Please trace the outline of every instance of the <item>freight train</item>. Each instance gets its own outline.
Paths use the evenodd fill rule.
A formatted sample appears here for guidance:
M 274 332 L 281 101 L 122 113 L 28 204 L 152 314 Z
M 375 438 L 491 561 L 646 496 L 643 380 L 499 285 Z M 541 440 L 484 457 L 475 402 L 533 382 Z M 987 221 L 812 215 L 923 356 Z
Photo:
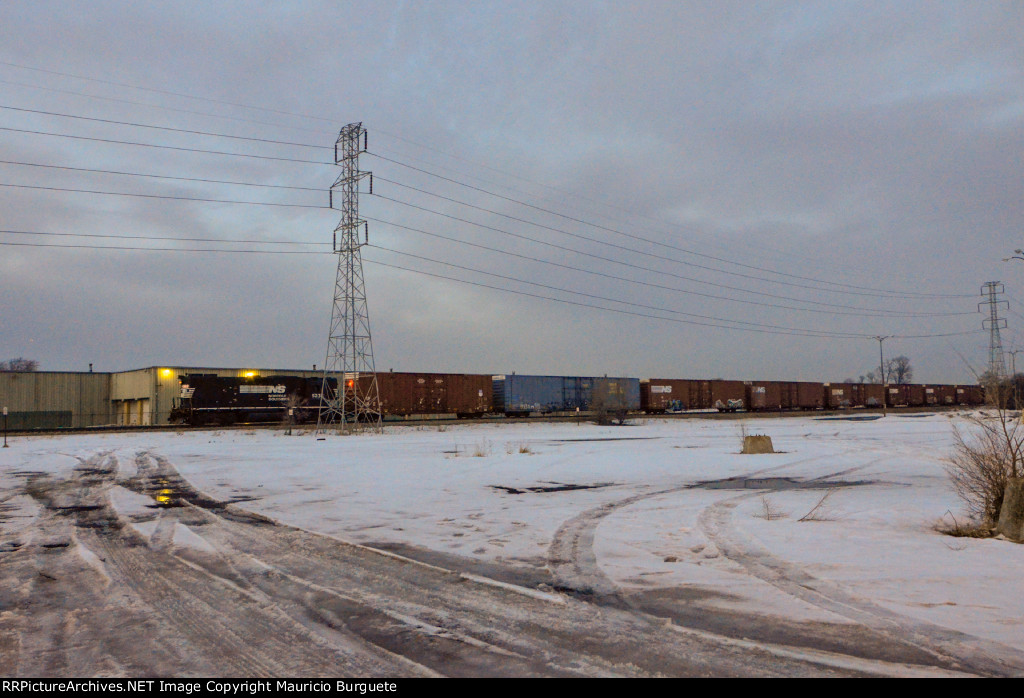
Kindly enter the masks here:
M 977 406 L 985 403 L 985 392 L 977 385 L 882 385 L 878 384 L 603 377 L 421 373 L 388 372 L 375 374 L 384 419 L 416 417 L 456 417 L 462 419 L 487 416 L 574 415 L 602 410 L 651 414 L 680 413 L 692 411 L 751 412 L 797 410 L 825 410 L 882 407 Z M 180 376 L 180 397 L 169 420 L 192 425 L 287 421 L 299 424 L 317 420 L 322 379 L 283 375 L 236 378 L 203 373 Z M 352 394 L 357 380 L 364 395 L 373 376 L 364 374 L 345 378 L 346 395 Z M 338 389 L 335 378 L 327 384 L 332 394 Z

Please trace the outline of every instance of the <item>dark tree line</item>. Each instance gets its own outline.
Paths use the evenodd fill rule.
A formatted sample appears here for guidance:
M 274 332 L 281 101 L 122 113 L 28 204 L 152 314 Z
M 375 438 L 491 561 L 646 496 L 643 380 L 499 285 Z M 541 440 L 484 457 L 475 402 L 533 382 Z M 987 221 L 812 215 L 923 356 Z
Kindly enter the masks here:
M 38 361 L 21 357 L 4 361 L 0 361 L 0 371 L 34 371 L 38 370 L 39 365 Z
M 880 377 L 876 371 L 870 371 L 862 376 L 860 382 L 873 383 L 887 383 L 900 385 L 909 384 L 913 379 L 913 370 L 911 366 L 909 357 L 901 355 L 891 359 L 886 362 L 885 371 L 884 375 Z

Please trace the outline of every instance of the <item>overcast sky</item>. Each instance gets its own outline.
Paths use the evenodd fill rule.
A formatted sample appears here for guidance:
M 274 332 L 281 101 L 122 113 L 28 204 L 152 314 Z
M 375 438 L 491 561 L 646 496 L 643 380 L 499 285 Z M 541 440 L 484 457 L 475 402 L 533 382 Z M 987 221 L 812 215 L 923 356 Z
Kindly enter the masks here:
M 323 367 L 337 260 L 328 246 L 341 214 L 325 207 L 337 173 L 332 148 L 341 125 L 363 122 L 370 147 L 359 164 L 374 173 L 374 194 L 360 196 L 372 243 L 363 254 L 377 369 L 838 381 L 878 369 L 878 335 L 889 335 L 885 354 L 910 356 L 917 382 L 965 382 L 988 361 L 988 340 L 977 306 L 982 283 L 1002 280 L 1010 304 L 1004 348 L 1024 348 L 1024 263 L 1001 261 L 1024 243 L 1024 3 L 486 2 L 0 2 L 0 212 L 0 274 L 3 292 L 0 358 L 37 358 L 44 370 L 121 370 L 151 365 Z M 98 246 L 236 250 L 222 253 L 88 248 Z

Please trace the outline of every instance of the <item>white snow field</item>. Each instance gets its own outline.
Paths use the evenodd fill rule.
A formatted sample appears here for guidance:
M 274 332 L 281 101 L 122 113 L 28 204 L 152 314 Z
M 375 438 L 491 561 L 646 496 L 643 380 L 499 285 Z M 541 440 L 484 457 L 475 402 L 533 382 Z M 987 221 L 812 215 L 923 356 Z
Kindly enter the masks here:
M 730 420 L 640 418 L 631 426 L 609 427 L 572 423 L 446 424 L 426 427 L 387 426 L 383 435 L 334 436 L 319 442 L 309 432 L 288 436 L 274 429 L 17 437 L 0 454 L 0 486 L 9 486 L 25 470 L 67 474 L 81 458 L 112 451 L 122 478 L 134 476 L 134 458 L 140 451 L 165 458 L 197 489 L 218 500 L 241 500 L 237 506 L 304 529 L 368 545 L 412 546 L 483 561 L 551 571 L 557 584 L 631 593 L 669 589 L 693 591 L 707 608 L 759 613 L 788 619 L 842 623 L 924 622 L 1024 651 L 1024 547 L 1004 540 L 953 538 L 936 533 L 934 526 L 948 512 L 962 518 L 962 506 L 949 485 L 943 462 L 952 450 L 952 425 L 965 423 L 961 414 L 889 415 L 869 422 L 799 417 Z M 770 435 L 779 454 L 740 455 L 740 428 Z M 179 525 L 163 533 L 180 545 L 203 548 L 202 529 Z M 110 498 L 127 515 L 148 503 L 146 497 L 115 486 Z M 698 483 L 739 476 L 762 479 L 716 489 Z M 31 499 L 20 496 L 6 502 L 9 507 L 33 508 Z M 828 494 L 813 520 L 800 520 Z M 573 558 L 582 541 L 582 559 Z

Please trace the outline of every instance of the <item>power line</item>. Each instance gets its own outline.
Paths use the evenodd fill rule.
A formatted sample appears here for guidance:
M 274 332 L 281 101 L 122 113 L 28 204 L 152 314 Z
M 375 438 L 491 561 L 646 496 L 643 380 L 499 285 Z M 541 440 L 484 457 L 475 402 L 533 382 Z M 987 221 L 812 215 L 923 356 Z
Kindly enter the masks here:
M 253 201 L 234 200 L 179 196 L 104 191 L 83 189 L 6 183 L 0 183 L 0 187 L 19 188 L 37 190 L 53 191 L 118 196 L 172 200 L 235 204 L 254 205 L 278 207 L 315 209 L 330 209 L 327 206 Z
M 772 334 L 794 336 L 807 336 L 823 338 L 834 338 L 827 335 L 814 334 L 810 335 L 793 332 L 786 332 L 752 328 L 736 327 L 704 322 L 665 317 L 621 309 L 603 307 L 590 304 L 504 288 L 410 268 L 372 260 L 364 260 L 368 263 L 431 277 L 479 287 L 581 307 L 589 307 L 616 313 L 678 323 L 765 334 Z M 901 338 L 915 338 L 944 337 L 968 334 L 976 334 L 979 330 L 973 330 L 968 332 L 941 334 L 897 336 Z M 856 335 L 856 338 L 870 338 L 870 335 Z
M 82 172 L 160 179 L 204 183 L 223 184 L 254 187 L 308 191 L 324 192 L 323 187 L 305 187 L 234 181 L 202 178 L 175 176 L 112 170 L 34 163 L 20 161 L 0 160 L 0 164 L 4 164 Z
M 669 261 L 700 269 L 742 278 L 788 286 L 832 293 L 842 293 L 878 297 L 897 297 L 911 299 L 922 297 L 917 295 L 860 292 L 843 289 L 831 289 L 790 282 L 776 280 L 735 272 L 731 272 L 715 267 L 711 267 L 672 257 L 650 253 L 586 236 L 482 207 L 405 184 L 377 175 L 375 179 L 386 182 L 444 200 L 515 221 L 572 237 L 665 261 Z M 405 205 L 412 205 L 402 201 L 388 198 L 378 193 L 377 196 Z M 422 209 L 441 215 L 446 215 L 429 209 Z M 807 278 L 793 276 L 792 278 Z
M 22 69 L 67 77 L 93 82 L 171 96 L 250 109 L 283 115 L 311 119 L 324 122 L 337 123 L 330 119 L 241 103 L 232 102 L 154 88 L 141 86 L 57 71 L 32 67 L 5 61 L 0 61 L 0 65 L 5 65 Z
M 689 290 L 592 270 L 509 251 L 451 237 L 425 230 L 374 217 L 367 217 L 367 219 L 385 225 L 484 250 L 556 267 L 652 288 L 712 299 L 773 308 L 828 314 L 875 317 L 879 314 L 892 318 L 911 317 L 939 317 L 972 315 L 976 312 L 936 313 L 923 313 L 903 312 L 886 309 L 863 308 L 792 298 L 796 302 L 811 303 L 830 307 L 825 310 L 775 304 Z M 865 312 L 845 312 L 834 308 L 857 309 Z M 791 299 L 785 296 L 772 296 L 780 298 Z
M 172 107 L 153 103 L 105 96 L 64 89 L 0 79 L 0 84 L 5 84 L 29 88 L 37 90 L 67 94 L 98 100 L 147 107 L 171 112 L 229 120 L 288 129 L 323 135 L 323 129 L 313 129 L 275 122 L 269 122 L 246 118 Z
M 308 208 L 323 209 L 329 207 L 319 206 L 312 206 L 296 204 L 289 204 L 265 202 L 258 202 L 190 197 L 172 197 L 172 195 L 123 192 L 65 187 L 37 186 L 35 185 L 0 183 L 0 186 L 60 191 L 66 191 L 110 195 L 122 195 L 122 197 L 130 197 L 177 201 L 192 201 L 210 203 L 235 204 L 294 208 Z M 843 306 L 839 304 L 831 304 L 788 297 L 779 297 L 784 299 L 809 304 L 836 306 L 854 310 L 866 310 L 855 306 Z M 698 279 L 693 279 L 677 274 L 669 274 L 669 272 L 654 272 L 657 273 L 663 273 L 688 280 L 692 280 L 724 288 L 730 288 L 708 281 L 702 281 Z M 736 299 L 727 297 L 715 297 L 723 300 L 727 300 L 737 302 L 744 302 L 740 299 Z M 638 266 L 607 258 L 597 257 L 603 259 L 635 267 Z M 888 310 L 881 309 L 876 312 L 886 313 L 889 316 L 899 316 Z M 135 176 L 149 176 L 139 173 L 120 173 Z M 632 282 L 634 280 L 616 276 L 614 277 Z M 198 178 L 173 178 L 176 179 L 193 180 Z M 805 310 L 812 310 L 801 308 L 791 308 L 786 309 Z M 540 260 L 535 258 L 531 258 L 535 261 L 544 262 L 544 260 Z M 578 251 L 572 251 L 581 254 L 588 254 Z M 706 294 L 699 294 L 692 292 L 698 295 L 711 296 Z M 506 231 L 502 231 L 508 234 L 516 234 Z M 68 168 L 71 169 L 86 169 L 84 168 Z M 441 215 L 445 215 L 438 212 L 432 212 Z M 388 221 L 381 221 L 386 223 L 393 224 Z M 582 271 L 589 272 L 588 270 L 578 269 Z M 763 294 L 761 295 L 774 296 L 770 294 Z M 525 237 L 521 235 L 514 235 L 520 237 Z M 770 306 L 772 304 L 760 304 Z M 648 271 L 655 271 L 648 269 L 644 269 Z M 470 220 L 465 222 L 473 223 Z M 744 301 L 750 303 L 751 301 Z
M 483 229 L 557 249 L 654 274 L 662 275 L 724 289 L 732 290 L 785 300 L 790 300 L 809 304 L 856 309 L 861 309 L 854 306 L 840 305 L 802 299 L 759 291 L 755 291 L 690 277 L 672 272 L 663 271 L 635 264 L 618 259 L 606 257 L 574 248 L 543 240 L 489 225 L 479 223 L 463 218 L 406 202 L 376 193 L 376 197 L 419 210 L 471 225 Z M 870 296 L 875 294 L 862 293 L 857 295 L 866 295 Z
M 188 134 L 272 144 L 286 145 L 324 150 L 331 150 L 331 147 L 327 146 L 244 136 L 178 128 L 92 117 L 9 106 L 10 105 L 0 105 L 0 109 L 43 115 L 53 116 L 102 123 Z
M 380 177 L 381 180 L 455 203 L 486 212 L 555 232 L 619 249 L 674 262 L 706 270 L 754 280 L 795 287 L 826 291 L 836 293 L 841 292 L 834 289 L 827 289 L 771 279 L 733 272 L 685 261 L 680 259 L 661 256 L 661 257 L 632 248 L 607 242 L 594 238 L 574 233 L 550 226 L 495 211 L 464 202 L 392 180 Z M 324 147 L 305 144 L 291 143 L 266 139 L 253 138 L 214 133 L 141 124 L 103 119 L 96 119 L 59 113 L 25 109 L 0 105 L 0 109 L 8 109 L 73 118 L 78 118 L 96 121 L 164 130 L 175 132 L 221 137 L 262 142 L 277 143 L 320 148 Z M 1 129 L 6 130 L 46 135 L 116 143 L 146 147 L 155 147 L 223 155 L 237 155 L 243 157 L 259 157 L 264 159 L 281 160 L 314 164 L 325 164 L 312 161 L 232 153 L 202 149 L 195 149 L 98 138 L 78 136 L 48 132 L 34 131 L 6 128 Z M 594 224 L 575 218 L 556 213 L 549 210 L 486 191 L 482 189 L 461 183 L 439 175 L 432 175 L 447 181 L 455 182 L 462 185 L 480 191 L 542 211 L 555 214 L 567 219 L 614 232 L 618 232 L 629 237 L 650 242 L 666 247 L 679 250 L 700 256 L 718 260 L 718 258 L 693 252 L 680 247 L 655 242 L 642 237 L 632 235 Z M 885 297 L 893 294 L 885 294 L 850 291 L 843 291 L 857 295 L 866 295 L 878 297 Z M 378 155 L 383 159 L 422 172 L 427 171 Z M 109 172 L 115 174 L 123 174 L 133 176 L 147 176 L 160 177 L 155 175 L 146 175 L 135 173 L 123 173 Z M 405 205 L 412 205 L 399 200 L 379 195 L 383 198 Z M 896 294 L 902 297 L 916 297 L 922 294 Z M 11 163 L 45 167 L 47 165 L 35 165 L 31 163 Z M 176 178 L 191 181 L 205 181 L 200 179 Z M 783 276 L 805 279 L 809 277 L 799 277 L 787 274 Z M 739 264 L 739 266 L 753 268 L 748 265 Z M 87 168 L 71 168 L 64 169 L 78 169 L 83 170 Z M 156 198 L 176 198 L 174 197 L 152 197 Z M 89 192 L 93 193 L 110 193 L 108 192 Z M 781 274 L 770 270 L 770 273 Z M 429 211 L 433 213 L 440 213 L 435 211 Z M 463 221 L 471 224 L 471 221 Z
M 928 317 L 941 317 L 963 315 L 972 315 L 976 313 L 903 313 L 885 309 L 863 308 L 864 312 L 848 312 L 833 309 L 823 310 L 761 302 L 703 293 L 630 278 L 570 265 L 468 242 L 459 239 L 386 220 L 371 218 L 375 222 L 440 238 L 448 242 L 458 243 L 479 249 L 565 269 L 626 282 L 634 285 L 693 296 L 771 308 L 837 315 L 850 315 L 875 318 Z M 275 239 L 234 239 L 219 237 L 185 237 L 158 235 L 128 235 L 73 232 L 47 232 L 28 230 L 0 229 L 0 233 L 21 235 L 129 239 L 150 239 L 154 241 L 175 241 L 197 243 L 213 243 L 259 245 L 280 245 L 327 246 L 331 243 L 313 243 Z
M 275 109 L 249 104 L 233 102 L 205 97 L 107 80 L 24 65 L 11 62 L 0 61 L 0 65 L 5 65 L 25 70 L 55 75 L 142 91 L 231 106 L 330 123 L 336 123 L 334 120 L 312 115 Z M 607 206 L 609 205 L 573 192 L 529 179 L 488 165 L 482 164 L 422 143 L 382 130 L 376 129 L 381 134 L 449 157 L 539 186 L 558 191 L 583 200 Z M 622 207 L 610 206 L 631 215 L 639 215 Z M 660 221 L 643 216 L 649 220 L 663 224 L 673 225 L 665 221 Z M 176 109 L 159 105 L 142 105 L 174 110 Z M 292 126 L 282 126 L 288 128 L 299 128 Z M 42 87 L 38 89 L 57 89 Z M 96 97 L 100 99 L 113 99 L 102 97 Z M 218 116 L 213 113 L 208 116 Z
M 40 232 L 4 229 L 0 229 L 0 234 L 71 237 L 92 238 L 101 238 L 137 240 L 181 241 L 194 242 L 214 242 L 234 244 L 262 244 L 285 245 L 307 245 L 328 246 L 332 243 L 324 242 L 313 242 L 278 240 L 247 240 L 216 238 L 198 238 L 167 236 L 128 235 L 104 234 L 72 233 Z
M 780 272 L 701 253 L 682 247 L 665 243 L 557 212 L 553 210 L 541 207 L 425 170 L 379 154 L 371 152 L 369 154 L 391 163 L 485 194 L 574 222 L 658 246 L 679 251 L 696 256 L 745 268 L 797 279 L 864 291 L 875 291 L 875 294 L 862 293 L 858 295 L 877 295 L 932 298 L 937 297 L 949 297 L 953 298 L 974 297 L 969 294 L 928 294 L 912 292 L 903 292 L 846 284 Z M 699 267 L 723 273 L 775 283 L 786 283 L 758 277 L 754 277 L 710 267 Z M 633 249 L 570 233 L 565 233 L 578 237 L 642 254 L 648 254 Z M 567 232 L 554 228 L 547 228 L 561 232 Z M 672 260 L 685 263 L 680 260 Z M 492 213 L 498 212 L 487 210 Z
M 305 250 L 264 250 L 242 249 L 194 248 L 165 248 L 134 246 L 95 245 L 73 244 L 27 243 L 0 241 L 0 245 L 7 246 L 49 248 L 84 249 L 105 250 L 178 252 L 201 253 L 261 254 L 300 255 L 325 255 L 331 253 L 327 252 Z
M 818 334 L 839 337 L 861 337 L 866 335 L 842 332 L 829 333 L 801 328 L 786 327 L 768 324 L 734 320 L 685 312 L 666 308 L 606 297 L 525 280 L 444 261 L 400 251 L 374 244 L 373 248 L 416 259 L 426 261 L 509 281 L 526 284 L 550 290 L 577 295 L 597 300 L 623 304 L 644 309 L 703 319 L 749 326 L 767 328 L 811 334 Z
M 578 267 L 550 262 L 546 260 L 501 250 L 440 235 L 434 235 L 440 238 L 500 253 L 507 254 L 540 263 L 546 263 L 573 270 L 628 282 L 711 298 L 761 306 L 821 313 L 838 311 L 826 311 L 753 301 L 684 290 L 646 282 L 641 282 L 623 277 L 584 269 Z M 234 185 L 309 191 L 323 191 L 318 188 L 266 184 L 164 175 L 53 165 L 16 161 L 0 160 L 0 163 L 36 167 L 75 171 L 204 183 L 213 183 Z M 975 313 L 925 313 L 903 312 L 885 309 L 856 308 L 865 311 L 862 316 L 869 316 L 873 313 L 879 313 L 894 317 L 929 317 L 966 315 Z M 425 231 L 380 220 L 383 223 L 430 235 Z M 856 307 L 837 304 L 824 304 L 830 306 L 848 308 Z M 812 303 L 801 299 L 782 297 L 799 302 Z M 855 313 L 837 313 L 851 316 Z M 258 202 L 236 202 L 253 204 Z M 111 195 L 116 193 L 106 192 Z M 392 181 L 377 177 L 386 181 Z
M 587 307 L 624 314 L 681 323 L 760 333 L 829 338 L 870 338 L 871 335 L 852 333 L 829 333 L 809 331 L 789 331 L 761 329 L 669 318 L 631 311 L 595 305 L 504 288 L 377 261 L 365 260 L 369 263 L 428 276 L 509 293 L 578 306 Z M 0 240 L 0 246 L 135 251 L 197 253 L 304 255 L 324 255 L 329 253 L 304 250 L 266 250 L 199 248 L 123 246 L 5 242 Z M 979 329 L 965 332 L 911 335 L 892 335 L 897 338 L 920 338 L 943 337 L 977 334 Z M 499 276 L 480 270 L 466 269 L 494 276 Z M 722 320 L 722 322 L 738 323 L 742 321 Z M 572 291 L 564 291 L 578 295 L 587 295 Z M 526 281 L 520 281 L 527 284 L 542 285 Z
M 221 155 L 257 159 L 320 165 L 332 165 L 328 162 L 302 159 L 223 151 L 176 146 L 84 136 L 62 133 L 7 127 L 0 127 L 0 131 L 4 131 L 29 134 L 40 135 L 90 141 L 179 151 Z
M 245 186 L 288 189 L 310 191 L 321 191 L 320 189 L 311 187 L 294 187 L 283 185 L 274 185 L 226 180 L 216 180 L 201 178 L 180 177 L 174 176 L 98 169 L 51 165 L 13 161 L 0 160 L 0 163 L 66 170 L 151 178 L 208 183 L 216 183 Z M 294 204 L 216 199 L 196 197 L 172 196 L 102 191 L 68 188 L 46 187 L 28 185 L 6 184 L 0 183 L 3 186 L 83 193 L 130 196 L 148 198 L 240 204 L 316 208 L 328 208 L 321 206 L 313 206 Z M 954 316 L 968 313 L 908 313 L 896 314 L 899 312 L 886 309 L 867 309 L 839 304 L 832 304 L 773 294 L 761 293 L 763 295 L 797 302 L 881 313 L 896 317 Z M 695 294 L 743 303 L 750 303 L 772 307 L 780 307 L 788 309 L 814 311 L 810 309 L 806 309 L 749 301 L 722 296 L 714 296 L 691 292 Z M 745 290 L 672 274 L 678 278 L 741 291 Z M 636 283 L 635 281 L 613 275 L 601 274 L 608 277 Z M 401 204 L 416 207 L 411 204 L 387 197 L 381 197 Z M 515 255 L 543 263 L 545 260 L 519 255 Z M 447 216 L 447 214 L 427 209 L 423 209 L 439 215 Z M 596 258 L 608 261 L 618 261 L 599 256 Z M 581 269 L 576 269 L 585 273 L 597 273 Z M 584 254 L 586 254 L 569 248 L 561 248 Z M 387 221 L 379 221 L 393 225 L 398 225 Z M 425 233 L 425 231 L 409 228 L 418 232 Z M 646 268 L 636 267 L 649 271 L 655 271 Z M 478 225 L 468 221 L 464 221 L 471 224 Z M 504 251 L 494 250 L 500 252 L 505 253 Z M 672 289 L 685 292 L 679 289 Z
M 627 278 L 512 252 L 461 240 L 380 219 L 369 218 L 376 222 L 489 251 L 560 268 L 647 287 L 716 300 L 721 300 L 772 308 L 836 315 L 871 317 L 876 319 L 914 317 L 941 317 L 965 315 L 973 315 L 976 313 L 901 313 L 884 309 L 862 309 L 868 312 L 858 313 L 832 309 L 822 310 L 739 299 L 728 296 L 716 295 Z M 230 244 L 316 245 L 326 246 L 330 243 L 283 240 L 243 240 L 219 238 L 187 238 L 172 236 L 157 236 L 46 232 L 4 229 L 0 229 L 3 234 L 137 240 L 175 241 L 192 242 L 216 242 Z M 401 254 L 407 254 L 394 250 L 388 250 Z
M 178 97 L 206 102 L 307 119 L 328 123 L 337 123 L 333 119 L 242 103 L 216 99 L 185 93 L 96 78 L 82 75 L 40 68 L 7 61 L 0 61 L 0 65 L 4 65 L 24 70 L 72 78 L 85 81 L 127 88 L 141 91 Z M 597 201 L 570 191 L 537 182 L 513 173 L 510 173 L 494 167 L 477 163 L 467 159 L 386 131 L 377 131 L 388 136 L 447 156 L 459 160 L 534 184 L 565 193 L 570 196 L 607 206 L 608 204 Z M 802 277 L 760 267 L 748 265 L 687 250 L 683 250 L 693 254 L 769 273 L 847 287 L 874 290 L 881 290 L 806 277 Z M 910 295 L 924 297 L 972 297 L 971 294 L 924 294 L 912 292 L 891 292 L 900 295 Z M 639 215 L 619 207 L 611 206 L 632 215 Z M 173 110 L 173 108 L 156 105 L 143 105 Z M 665 221 L 654 221 L 663 224 L 673 225 Z M 432 176 L 440 176 L 430 172 L 422 171 Z M 454 180 L 448 180 L 466 186 L 470 186 Z M 656 241 L 647 240 L 653 244 L 663 244 Z M 496 196 L 502 196 L 491 192 L 486 192 Z M 554 215 L 562 215 L 555 212 L 550 212 Z M 39 89 L 57 89 L 40 87 Z M 101 99 L 112 99 L 101 97 L 95 97 Z M 289 126 L 282 126 L 288 128 L 298 128 Z M 226 116 L 221 118 L 236 118 Z M 612 231 L 625 234 L 621 231 Z M 377 154 L 377 157 L 385 157 Z M 645 216 L 649 220 L 655 220 Z M 405 164 L 394 161 L 398 164 Z M 277 124 L 267 124 L 281 126 Z

